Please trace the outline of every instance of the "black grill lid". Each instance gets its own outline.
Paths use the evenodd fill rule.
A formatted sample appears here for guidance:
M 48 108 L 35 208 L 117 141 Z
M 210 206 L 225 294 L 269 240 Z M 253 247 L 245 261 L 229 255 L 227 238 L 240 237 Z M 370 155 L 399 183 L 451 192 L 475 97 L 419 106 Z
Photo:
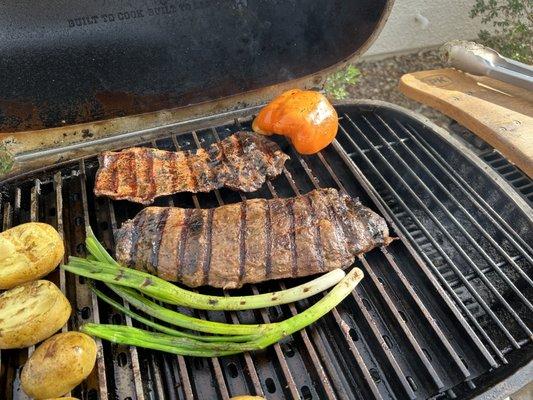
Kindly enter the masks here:
M 303 0 L 299 1 L 263 0 L 141 0 L 119 1 L 50 0 L 42 1 L 21 0 L 4 4 L 0 16 L 0 72 L 0 132 L 24 131 L 98 120 L 196 104 L 259 89 L 312 75 L 359 54 L 368 47 L 383 24 L 393 0 L 339 0 L 331 1 Z M 257 94 L 244 97 L 245 105 L 259 101 Z M 321 76 L 315 75 L 315 85 Z

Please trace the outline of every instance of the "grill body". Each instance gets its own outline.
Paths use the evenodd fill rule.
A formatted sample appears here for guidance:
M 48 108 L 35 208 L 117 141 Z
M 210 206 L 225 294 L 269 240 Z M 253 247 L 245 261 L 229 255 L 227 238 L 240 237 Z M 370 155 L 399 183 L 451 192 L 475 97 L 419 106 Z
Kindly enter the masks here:
M 533 348 L 531 341 L 533 289 L 531 282 L 533 222 L 531 208 L 467 149 L 433 125 L 398 108 L 377 101 L 338 105 L 341 127 L 335 143 L 315 156 L 298 156 L 283 138 L 275 138 L 291 158 L 283 174 L 252 195 L 224 190 L 199 195 L 181 194 L 157 199 L 155 204 L 185 207 L 211 207 L 255 197 L 289 197 L 320 187 L 335 187 L 361 199 L 364 204 L 383 214 L 400 239 L 359 259 L 355 264 L 365 271 L 366 278 L 342 304 L 312 326 L 263 351 L 217 359 L 187 358 L 99 342 L 100 353 L 94 373 L 73 393 L 84 399 L 203 399 L 223 398 L 253 392 L 271 399 L 469 398 L 518 370 L 531 367 Z M 35 219 L 53 224 L 64 237 L 68 254 L 83 256 L 85 227 L 90 224 L 98 237 L 112 250 L 114 231 L 141 209 L 141 205 L 95 197 L 92 192 L 97 164 L 95 157 L 86 157 L 2 184 L 1 212 L 3 229 Z M 193 131 L 157 132 L 135 138 L 139 144 L 173 150 L 207 146 L 239 129 L 249 128 L 252 112 L 224 116 L 224 122 L 198 121 Z M 92 297 L 85 281 L 58 269 L 50 276 L 69 297 L 76 312 L 69 322 L 69 330 L 86 321 L 133 324 Z M 212 320 L 245 323 L 275 321 L 292 316 L 317 299 L 255 312 L 194 314 Z M 1 351 L 0 391 L 8 398 L 23 399 L 18 377 L 28 351 Z M 298 279 L 244 287 L 239 293 L 267 292 L 299 283 Z M 223 293 L 212 289 L 201 289 L 211 293 Z

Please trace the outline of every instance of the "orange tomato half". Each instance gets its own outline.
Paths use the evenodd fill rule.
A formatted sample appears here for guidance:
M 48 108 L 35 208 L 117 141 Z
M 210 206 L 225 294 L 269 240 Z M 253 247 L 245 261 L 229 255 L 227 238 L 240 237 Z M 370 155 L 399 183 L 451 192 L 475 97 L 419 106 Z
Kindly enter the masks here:
M 278 134 L 288 137 L 297 151 L 302 154 L 314 154 L 326 147 L 334 140 L 338 129 L 338 116 L 336 111 L 324 95 L 314 91 L 305 91 L 294 89 L 285 92 L 276 98 L 261 110 L 253 122 L 252 127 L 255 132 L 267 135 Z

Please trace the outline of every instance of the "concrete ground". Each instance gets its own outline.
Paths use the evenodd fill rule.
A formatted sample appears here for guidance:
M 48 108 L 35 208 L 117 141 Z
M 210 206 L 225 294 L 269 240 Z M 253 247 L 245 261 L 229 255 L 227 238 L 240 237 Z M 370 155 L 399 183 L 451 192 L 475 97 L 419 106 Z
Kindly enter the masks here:
M 370 99 L 387 101 L 407 108 L 413 111 L 418 112 L 429 118 L 434 122 L 443 127 L 447 128 L 451 120 L 447 117 L 439 112 L 407 98 L 397 88 L 400 77 L 405 73 L 425 70 L 443 68 L 444 66 L 438 55 L 438 50 L 426 50 L 416 53 L 398 56 L 376 61 L 362 61 L 354 64 L 361 72 L 361 76 L 357 84 L 347 88 L 351 98 L 356 99 Z

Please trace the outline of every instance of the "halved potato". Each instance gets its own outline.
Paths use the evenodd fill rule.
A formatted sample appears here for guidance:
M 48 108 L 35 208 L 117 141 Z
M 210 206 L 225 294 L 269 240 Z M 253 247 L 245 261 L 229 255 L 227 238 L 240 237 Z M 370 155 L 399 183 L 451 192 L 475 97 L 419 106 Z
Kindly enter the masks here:
M 42 343 L 29 358 L 22 371 L 21 378 L 21 384 L 24 392 L 34 399 L 46 399 L 60 396 L 72 390 L 90 374 L 96 361 L 97 349 L 95 341 L 89 336 L 80 332 L 66 332 L 54 335 Z
M 265 398 L 260 396 L 244 395 L 238 395 L 240 396 L 235 396 L 229 399 L 232 400 L 265 400 Z
M 0 294 L 0 349 L 21 348 L 35 344 L 49 337 L 61 328 L 67 321 L 71 312 L 71 306 L 66 298 L 56 285 L 49 281 L 39 280 L 18 286 Z
M 44 276 L 54 269 L 61 261 L 64 255 L 64 248 L 63 241 L 57 231 L 50 225 L 44 223 L 34 222 L 19 225 L 0 233 L 0 289 L 9 289 L 21 284 L 35 280 Z

